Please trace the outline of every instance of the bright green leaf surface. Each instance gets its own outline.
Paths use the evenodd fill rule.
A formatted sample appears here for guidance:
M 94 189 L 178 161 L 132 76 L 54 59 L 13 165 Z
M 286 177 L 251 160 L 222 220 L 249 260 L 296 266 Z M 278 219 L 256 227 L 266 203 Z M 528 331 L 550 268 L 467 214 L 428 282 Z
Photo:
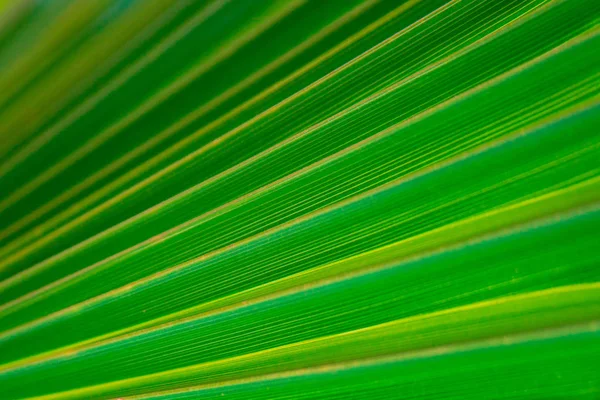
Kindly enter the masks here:
M 21 0 L 0 7 L 0 398 L 319 399 L 594 399 L 600 396 L 599 342 L 600 289 L 600 3 L 593 0 L 330 0 L 142 0 L 40 1 Z

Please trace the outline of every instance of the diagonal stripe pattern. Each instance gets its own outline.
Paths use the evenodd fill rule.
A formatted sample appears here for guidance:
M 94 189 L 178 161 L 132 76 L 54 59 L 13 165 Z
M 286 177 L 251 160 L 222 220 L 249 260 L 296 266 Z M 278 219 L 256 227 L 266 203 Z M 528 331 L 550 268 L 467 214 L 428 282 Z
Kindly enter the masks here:
M 51 0 L 0 2 L 0 399 L 597 399 L 600 395 L 600 23 L 600 2 L 592 0 Z

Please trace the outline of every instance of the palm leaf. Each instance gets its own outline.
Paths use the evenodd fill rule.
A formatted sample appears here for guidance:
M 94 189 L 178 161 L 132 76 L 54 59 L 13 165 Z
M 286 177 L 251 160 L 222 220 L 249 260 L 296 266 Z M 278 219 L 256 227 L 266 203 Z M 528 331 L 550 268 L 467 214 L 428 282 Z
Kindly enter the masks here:
M 159 0 L 23 1 L 1 7 L 0 22 L 0 383 L 0 398 L 90 398 L 373 399 L 436 398 L 445 399 L 596 398 L 600 393 L 600 331 L 599 240 L 600 214 L 600 4 L 593 0 L 407 0 L 271 0 Z

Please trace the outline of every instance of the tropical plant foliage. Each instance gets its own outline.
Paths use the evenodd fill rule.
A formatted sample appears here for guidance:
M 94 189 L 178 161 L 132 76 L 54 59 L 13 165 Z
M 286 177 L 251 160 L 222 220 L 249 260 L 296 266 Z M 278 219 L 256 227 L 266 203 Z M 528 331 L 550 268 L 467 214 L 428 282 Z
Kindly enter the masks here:
M 595 399 L 600 397 L 600 1 L 592 0 L 19 0 L 2 5 L 0 23 L 0 398 L 313 399 Z

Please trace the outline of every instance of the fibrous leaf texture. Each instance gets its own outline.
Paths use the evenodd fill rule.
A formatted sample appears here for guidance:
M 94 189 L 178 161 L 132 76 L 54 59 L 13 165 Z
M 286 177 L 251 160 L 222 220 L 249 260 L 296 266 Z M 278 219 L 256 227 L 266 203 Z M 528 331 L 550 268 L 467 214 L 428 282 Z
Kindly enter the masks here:
M 592 0 L 17 0 L 0 4 L 0 399 L 492 399 L 600 399 L 600 1 Z

